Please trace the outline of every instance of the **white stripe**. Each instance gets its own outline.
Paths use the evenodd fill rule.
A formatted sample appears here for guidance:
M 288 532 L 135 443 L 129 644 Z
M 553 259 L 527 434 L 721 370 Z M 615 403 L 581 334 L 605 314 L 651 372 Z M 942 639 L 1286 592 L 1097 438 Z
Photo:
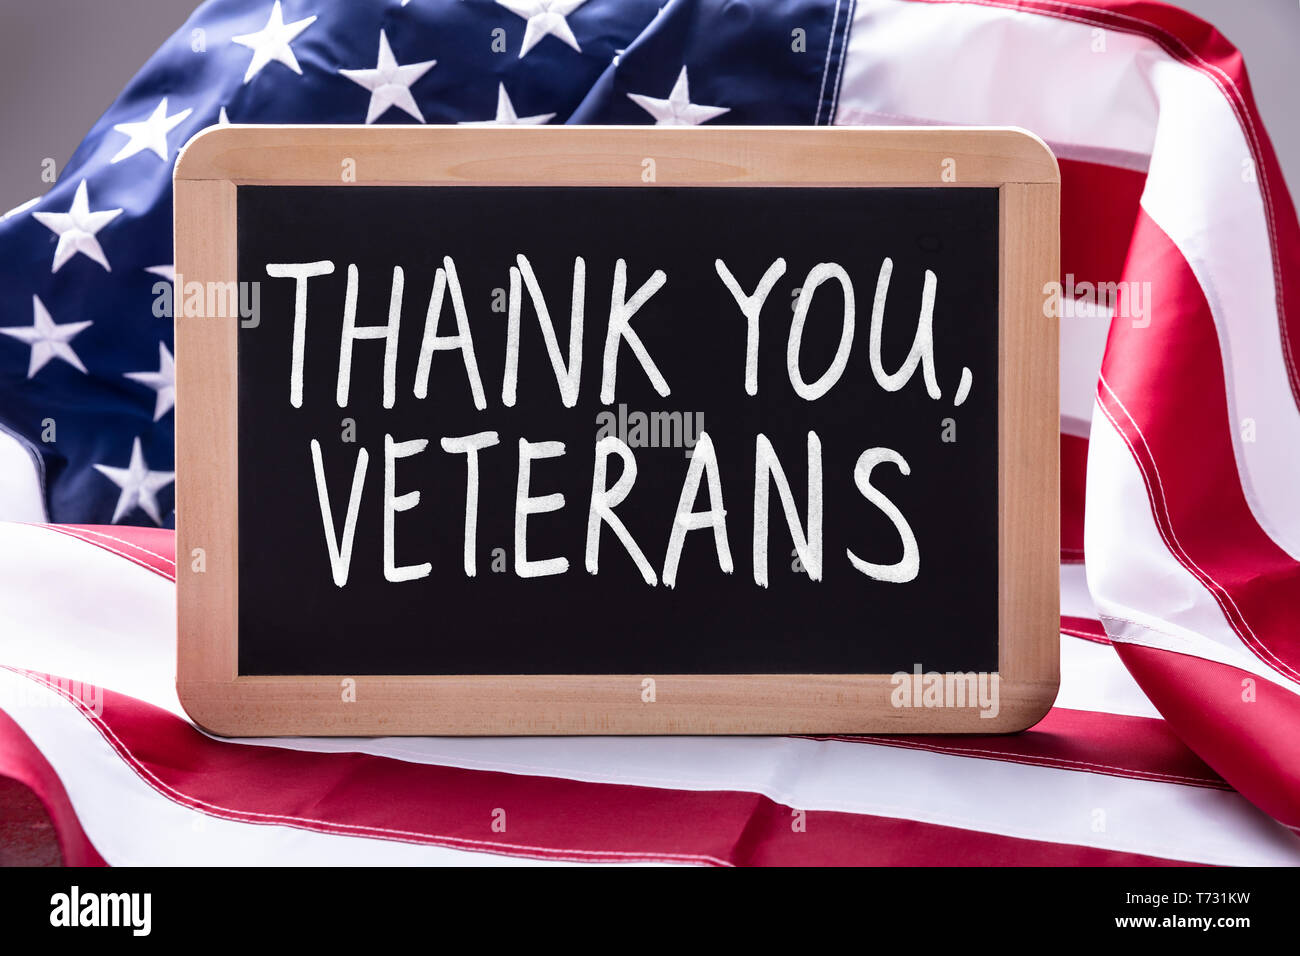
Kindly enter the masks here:
M 1063 563 L 1060 568 L 1060 615 L 1097 620 L 1097 611 L 1088 588 L 1086 574 L 1083 564 L 1071 564 Z
M 25 443 L 0 425 L 0 521 L 45 522 L 46 516 L 39 464 Z
M 112 865 L 212 866 L 247 865 L 335 866 L 342 865 L 392 866 L 565 865 L 560 861 L 541 861 L 379 839 L 335 835 L 281 825 L 255 824 L 226 819 L 185 806 L 159 793 L 119 757 L 85 716 L 65 700 L 22 676 L 0 669 L 0 707 L 19 724 L 57 773 L 85 833 L 101 856 Z
M 1070 306 L 1071 311 L 1060 318 L 1059 353 L 1059 385 L 1061 432 L 1086 438 L 1095 401 L 1099 372 L 1107 344 L 1112 317 L 1110 308 L 1085 309 L 1077 302 Z M 1094 281 L 1096 277 L 1079 276 L 1076 281 Z M 1070 223 L 1062 223 L 1062 230 L 1071 228 Z
M 1063 412 L 1061 416 L 1060 429 L 1061 434 L 1087 439 L 1091 426 L 1090 420 L 1078 417 L 1077 412 L 1073 409 L 1067 413 Z M 1066 389 L 1063 383 L 1061 389 L 1061 396 L 1062 402 L 1066 402 Z M 1088 399 L 1090 403 L 1095 396 L 1095 381 L 1094 388 Z M 1085 363 L 1078 363 L 1079 368 L 1085 368 Z M 1088 412 L 1092 412 L 1092 404 L 1088 404 Z M 1065 359 L 1063 355 L 1061 365 L 1065 365 Z M 1071 393 L 1077 396 L 1075 390 L 1071 389 Z M 1100 360 L 1098 355 L 1098 368 Z
M 1088 487 L 1089 500 L 1084 526 L 1088 581 L 1102 620 L 1111 638 L 1178 652 L 1237 667 L 1300 694 L 1300 685 L 1280 675 L 1251 651 L 1231 627 L 1211 592 L 1186 568 L 1175 559 L 1154 520 L 1143 476 L 1123 438 L 1100 408 L 1094 418 L 1089 450 Z M 1158 474 L 1150 476 L 1154 485 L 1160 481 Z
M 1162 719 L 1158 711 L 1143 692 L 1111 646 L 1062 633 L 1060 664 L 1061 682 L 1054 706 L 1073 710 Z M 1083 564 L 1062 564 L 1060 570 L 1061 615 L 1097 620 L 1098 612 L 1088 588 L 1086 569 Z
M 164 708 L 183 715 L 175 690 L 175 587 L 171 582 L 104 549 L 45 528 L 0 522 L 0 663 L 106 687 Z
M 916 3 L 909 0 L 859 0 L 853 20 L 836 124 L 873 125 L 900 122 L 1022 126 L 1049 142 L 1115 150 L 1137 156 L 1150 156 L 1158 110 L 1155 94 L 1143 84 L 1141 58 L 1164 54 L 1147 40 L 1129 34 L 1106 32 L 1106 52 L 1094 53 L 1091 26 L 1031 13 L 977 5 Z
M 1132 34 L 1100 29 L 1085 6 L 1059 5 L 1069 19 L 972 4 L 935 4 L 893 0 L 862 0 L 855 11 L 836 124 L 930 123 L 1022 126 L 1035 132 L 1061 154 L 1103 160 L 1134 169 L 1148 156 L 1150 172 L 1141 204 L 1187 258 L 1214 313 L 1227 377 L 1236 464 L 1247 500 L 1262 528 L 1293 556 L 1300 557 L 1300 495 L 1294 491 L 1300 457 L 1300 417 L 1285 368 L 1279 331 L 1269 224 L 1259 183 L 1243 181 L 1243 165 L 1251 156 L 1245 132 L 1221 89 L 1206 75 L 1173 59 L 1156 43 Z M 1075 418 L 1092 395 L 1075 386 L 1096 381 L 1100 336 L 1094 322 L 1062 322 L 1062 412 Z M 1242 441 L 1242 420 L 1253 419 L 1257 441 Z M 1105 52 L 1093 52 L 1100 32 Z
M 1073 710 L 1162 719 L 1158 711 L 1143 692 L 1111 646 L 1064 635 L 1061 641 L 1061 683 L 1054 706 Z
M 1300 863 L 1300 840 L 1232 792 L 877 746 L 777 738 L 608 740 L 507 738 L 491 741 L 493 757 L 485 760 L 480 740 L 411 738 L 402 758 L 424 763 L 512 773 L 556 775 L 591 782 L 666 786 L 683 790 L 747 790 L 795 808 L 894 817 L 1014 837 L 1225 865 L 1287 865 Z M 59 775 L 88 836 L 105 858 L 114 864 L 223 864 L 360 865 L 514 862 L 508 859 L 362 837 L 342 837 L 287 827 L 236 822 L 184 807 L 161 795 L 121 760 L 83 715 L 51 692 L 52 701 L 33 707 L 28 679 L 0 670 L 0 705 L 22 726 Z M 354 749 L 345 741 L 301 741 L 325 749 Z M 665 782 L 661 773 L 671 763 L 674 778 Z
M 1081 844 L 1189 860 L 1231 863 L 1300 862 L 1292 838 L 1234 793 L 858 743 L 781 738 L 422 738 L 326 739 L 297 738 L 246 741 L 250 744 L 320 752 L 362 752 L 420 763 L 686 790 L 737 790 L 760 793 L 789 806 L 891 816 L 1052 842 Z M 15 626 L 0 633 L 0 661 L 86 680 L 179 710 L 171 685 L 174 650 L 171 583 L 108 552 L 43 529 L 0 525 L 0 580 L 30 567 L 0 591 L 0 620 L 12 615 Z M 313 834 L 224 821 L 190 837 L 196 811 L 160 808 L 161 798 L 127 767 L 83 717 L 65 705 L 30 707 L 31 687 L 19 691 L 7 677 L 1 701 L 57 769 L 96 847 L 114 862 L 316 862 L 326 859 Z M 1122 676 L 1111 648 L 1068 638 L 1061 706 L 1149 715 Z M 369 849 L 329 849 L 336 860 L 362 861 Z M 1110 820 L 1106 833 L 1092 833 L 1092 810 L 1104 808 Z M 325 840 L 370 844 L 359 838 L 321 837 Z M 21 613 L 24 601 L 40 607 L 40 613 Z M 247 838 L 229 830 L 249 829 Z
M 1160 97 L 1161 115 L 1149 178 L 1141 200 L 1142 207 L 1179 249 L 1203 290 L 1214 319 L 1227 382 L 1230 434 L 1244 494 L 1260 526 L 1294 558 L 1300 559 L 1300 417 L 1284 363 L 1276 305 L 1272 255 L 1264 204 L 1257 183 L 1243 180 L 1243 163 L 1250 163 L 1250 153 L 1235 115 L 1215 84 L 1205 75 L 1172 63 L 1154 63 L 1148 77 Z M 1243 441 L 1244 419 L 1253 419 L 1254 440 Z M 1200 144 L 1193 153 L 1186 152 L 1191 141 Z
M 1234 792 L 861 743 L 783 738 L 437 738 L 248 741 L 328 752 L 367 752 L 414 762 L 469 769 L 691 791 L 731 790 L 757 793 L 794 808 L 892 817 L 1040 841 L 1087 846 L 1199 862 L 1241 865 L 1300 864 L 1300 840 Z M 1108 819 L 1105 832 L 1092 832 L 1092 813 L 1104 809 Z

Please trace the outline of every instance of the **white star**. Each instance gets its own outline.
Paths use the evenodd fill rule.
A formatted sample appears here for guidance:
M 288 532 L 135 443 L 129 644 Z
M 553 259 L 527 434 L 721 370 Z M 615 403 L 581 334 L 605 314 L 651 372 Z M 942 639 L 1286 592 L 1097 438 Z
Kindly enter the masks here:
M 519 55 L 521 59 L 539 42 L 548 35 L 553 35 L 579 53 L 581 49 L 565 18 L 583 4 L 587 0 L 496 0 L 499 4 L 526 20 L 526 28 Z
M 0 328 L 0 332 L 27 344 L 32 348 L 27 378 L 31 378 L 52 359 L 59 358 L 76 368 L 84 374 L 87 370 L 70 345 L 70 340 L 94 323 L 87 321 L 56 324 L 38 297 L 33 295 L 34 322 L 31 326 Z
M 164 161 L 169 160 L 167 134 L 191 114 L 192 109 L 188 108 L 171 116 L 167 115 L 167 99 L 163 98 L 150 116 L 142 121 L 115 124 L 113 129 L 128 136 L 129 140 L 110 161 L 112 165 L 149 148 Z
M 163 342 L 159 342 L 159 370 L 155 372 L 139 372 L 125 373 L 125 377 L 150 387 L 157 392 L 154 421 L 158 421 L 169 410 L 175 406 L 175 370 L 173 357 Z
M 465 121 L 460 125 L 479 126 L 516 125 L 541 125 L 550 121 L 557 114 L 553 113 L 522 117 L 517 116 L 503 83 L 499 83 L 498 100 L 495 119 L 483 121 Z
M 216 125 L 220 127 L 230 125 L 230 121 L 228 116 L 226 107 L 224 105 L 219 108 L 218 121 Z
M 424 118 L 410 91 L 410 86 L 436 64 L 435 60 L 405 65 L 399 65 L 392 53 L 385 32 L 381 30 L 379 41 L 377 64 L 374 69 L 339 69 L 340 73 L 372 93 L 365 122 L 369 125 L 392 106 L 396 106 L 423 123 Z
M 729 112 L 729 108 L 694 104 L 690 102 L 687 69 L 684 65 L 667 99 L 659 99 L 639 94 L 627 93 L 631 100 L 655 117 L 656 125 L 681 126 L 698 125 Z
M 317 19 L 315 15 L 287 24 L 283 22 L 280 0 L 276 0 L 265 27 L 254 33 L 232 37 L 232 42 L 253 49 L 253 55 L 243 80 L 245 84 L 272 61 L 282 63 L 301 76 L 302 71 L 290 46 L 291 42 Z
M 92 212 L 89 208 L 87 185 L 84 178 L 77 187 L 72 205 L 65 213 L 33 212 L 32 216 L 60 237 L 55 250 L 51 272 L 57 272 L 61 266 L 79 252 L 101 265 L 107 272 L 112 270 L 95 236 L 97 232 L 123 212 L 122 208 Z
M 143 455 L 139 437 L 134 440 L 130 462 L 127 468 L 114 467 L 96 463 L 93 467 L 120 487 L 121 491 L 112 520 L 115 524 L 138 505 L 156 524 L 162 524 L 156 493 L 174 481 L 174 472 L 151 471 Z
M 165 264 L 149 267 L 145 267 L 145 271 L 158 276 L 169 281 L 175 281 L 175 273 L 173 264 Z

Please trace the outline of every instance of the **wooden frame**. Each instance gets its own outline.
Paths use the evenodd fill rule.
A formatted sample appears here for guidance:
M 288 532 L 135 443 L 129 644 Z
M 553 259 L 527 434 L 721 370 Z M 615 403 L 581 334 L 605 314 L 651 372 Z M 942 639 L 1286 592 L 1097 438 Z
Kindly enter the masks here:
M 935 128 L 371 127 L 308 127 L 222 127 L 203 132 L 185 147 L 175 166 L 175 267 L 183 281 L 226 282 L 236 280 L 236 186 L 244 184 L 338 185 L 344 159 L 355 161 L 356 182 L 366 185 L 642 185 L 642 159 L 654 157 L 658 185 L 988 186 L 1000 189 L 999 524 L 999 715 L 988 720 L 972 708 L 893 707 L 890 675 L 356 676 L 356 701 L 343 702 L 342 676 L 238 676 L 237 671 L 237 319 L 177 319 L 175 333 L 177 375 L 176 436 L 178 599 L 178 694 L 197 724 L 221 735 L 918 733 L 1009 732 L 1032 726 L 1052 706 L 1059 680 L 1058 322 L 1044 316 L 1044 285 L 1058 279 L 1059 174 L 1055 158 L 1040 139 L 1013 129 Z M 642 702 L 642 679 L 656 679 L 655 703 Z M 191 555 L 203 548 L 205 573 L 191 573 Z

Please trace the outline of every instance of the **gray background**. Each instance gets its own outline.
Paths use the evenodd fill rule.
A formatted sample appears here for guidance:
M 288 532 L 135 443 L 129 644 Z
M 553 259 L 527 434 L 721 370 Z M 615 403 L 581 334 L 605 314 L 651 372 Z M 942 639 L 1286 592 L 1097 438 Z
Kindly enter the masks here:
M 42 160 L 53 157 L 60 172 L 80 140 L 156 48 L 184 22 L 197 3 L 192 0 L 0 0 L 0 205 L 1 212 L 43 193 L 50 186 L 41 179 Z M 1181 6 L 1214 24 L 1243 52 L 1263 119 L 1279 156 L 1289 187 L 1300 185 L 1300 111 L 1295 104 L 1297 42 L 1300 38 L 1300 0 L 1182 0 Z

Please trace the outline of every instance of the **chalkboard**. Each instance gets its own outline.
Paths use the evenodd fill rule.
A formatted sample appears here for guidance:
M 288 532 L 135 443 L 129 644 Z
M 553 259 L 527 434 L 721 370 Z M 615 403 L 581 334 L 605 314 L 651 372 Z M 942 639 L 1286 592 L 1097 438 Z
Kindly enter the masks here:
M 512 141 L 514 167 L 501 156 L 502 137 L 462 130 L 360 131 L 257 128 L 208 135 L 187 150 L 177 172 L 178 459 L 192 446 L 201 460 L 178 466 L 180 554 L 218 519 L 231 543 L 197 544 L 203 570 L 181 575 L 181 698 L 199 721 L 219 732 L 707 732 L 1018 729 L 1050 705 L 1055 673 L 1055 329 L 1042 308 L 1008 327 L 1008 302 L 1026 314 L 1055 253 L 1055 169 L 960 178 L 982 161 L 958 132 L 886 131 L 808 140 L 824 151 L 824 180 L 790 175 L 784 143 L 828 131 L 700 130 L 669 144 L 662 130 L 553 131 Z M 393 144 L 461 144 L 455 178 L 429 156 L 396 174 L 365 178 Z M 295 143 L 307 175 L 268 161 L 250 174 L 274 135 Z M 187 594 L 196 616 L 225 615 L 224 630 L 197 642 L 186 626 Z M 979 131 L 1023 150 L 1022 166 L 1051 155 L 1024 133 Z M 716 168 L 720 157 L 754 164 L 757 181 L 739 182 Z M 842 143 L 858 149 L 865 183 L 844 181 Z M 1033 210 L 1008 195 L 1037 187 L 1051 193 Z M 892 152 L 900 142 L 936 153 L 933 165 Z M 197 434 L 218 407 L 228 435 Z M 326 181 L 316 165 L 332 149 L 341 173 Z M 527 173 L 567 155 L 587 167 Z M 683 147 L 706 172 L 673 169 Z M 617 152 L 593 161 L 582 137 Z M 219 680 L 186 680 L 196 660 Z M 191 388 L 186 360 L 206 381 Z

